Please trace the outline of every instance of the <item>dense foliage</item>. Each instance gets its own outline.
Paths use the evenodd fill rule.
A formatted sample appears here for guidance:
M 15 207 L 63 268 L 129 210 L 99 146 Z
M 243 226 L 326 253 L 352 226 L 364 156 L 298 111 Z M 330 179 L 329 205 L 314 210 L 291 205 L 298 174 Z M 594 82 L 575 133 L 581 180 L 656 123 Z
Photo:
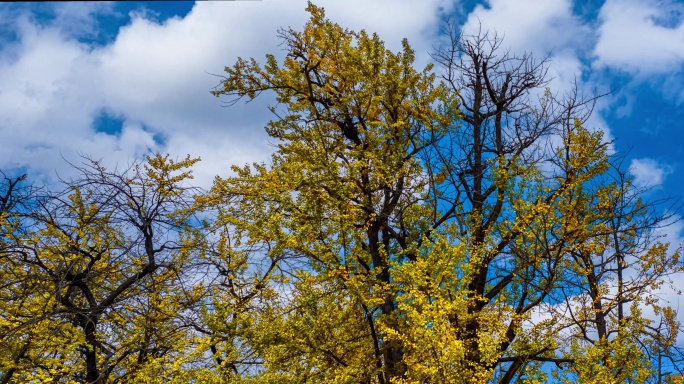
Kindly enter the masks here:
M 600 133 L 585 127 L 596 96 L 584 97 L 577 89 L 561 97 L 547 89 L 547 61 L 500 50 L 501 40 L 493 35 L 460 36 L 447 29 L 450 44 L 434 52 L 435 68 L 414 69 L 414 53 L 405 40 L 401 52 L 388 51 L 378 36 L 346 30 L 325 18 L 323 9 L 309 4 L 310 19 L 303 31 L 281 30 L 287 56 L 282 64 L 269 55 L 264 65 L 240 58 L 213 93 L 232 102 L 270 91 L 277 96 L 276 117 L 265 129 L 279 145 L 269 162 L 233 168 L 233 176 L 218 177 L 209 192 L 190 187 L 190 169 L 199 159 L 172 160 L 157 153 L 124 169 L 109 170 L 86 158 L 77 178 L 64 181 L 61 189 L 29 187 L 24 177 L 5 179 L 0 204 L 0 383 L 51 382 L 76 383 L 227 383 L 448 383 L 577 382 L 588 383 L 653 382 L 662 378 L 652 363 L 658 356 L 676 359 L 677 312 L 660 304 L 656 291 L 681 269 L 677 245 L 662 243 L 654 231 L 673 222 L 673 212 L 643 201 Z

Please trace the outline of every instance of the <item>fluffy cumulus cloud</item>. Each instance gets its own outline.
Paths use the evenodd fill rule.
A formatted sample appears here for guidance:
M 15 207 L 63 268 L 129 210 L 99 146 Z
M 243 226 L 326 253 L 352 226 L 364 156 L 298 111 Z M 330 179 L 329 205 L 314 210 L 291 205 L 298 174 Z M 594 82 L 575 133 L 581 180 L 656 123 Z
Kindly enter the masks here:
M 531 51 L 541 54 L 551 51 L 559 51 L 585 44 L 590 31 L 588 27 L 584 25 L 580 18 L 572 13 L 572 0 L 488 0 L 485 5 L 478 5 L 468 17 L 463 29 L 466 34 L 472 34 L 481 28 L 485 31 L 495 31 L 505 38 L 505 45 L 510 47 L 515 51 Z
M 666 164 L 661 164 L 655 160 L 650 158 L 642 158 L 640 159 L 632 159 L 630 164 L 629 171 L 634 177 L 634 183 L 637 187 L 646 188 L 657 188 L 661 186 L 669 174 L 673 172 L 672 167 Z
M 158 149 L 180 156 L 189 153 L 204 160 L 196 169 L 201 184 L 207 185 L 216 174 L 226 174 L 230 165 L 267 160 L 272 149 L 262 128 L 271 117 L 265 106 L 274 101 L 267 97 L 239 107 L 225 108 L 209 92 L 221 79 L 211 74 L 219 74 L 239 56 L 261 59 L 268 53 L 283 54 L 276 36 L 279 27 L 300 29 L 308 18 L 305 0 L 263 2 L 198 2 L 186 17 L 169 19 L 160 24 L 143 13 L 133 14 L 130 23 L 122 27 L 111 43 L 99 47 L 80 42 L 96 34 L 96 17 L 113 11 L 110 5 L 71 4 L 55 8 L 55 18 L 49 23 L 38 23 L 26 12 L 13 14 L 13 27 L 18 39 L 0 49 L 0 117 L 0 138 L 4 152 L 0 160 L 0 169 L 28 168 L 33 177 L 50 178 L 55 172 L 68 173 L 68 167 L 61 157 L 74 161 L 79 153 L 103 159 L 107 164 L 124 163 L 140 156 L 147 148 Z M 437 32 L 442 13 L 451 10 L 452 2 L 447 0 L 380 2 L 355 1 L 348 2 L 321 2 L 330 18 L 349 28 L 378 32 L 391 49 L 400 49 L 402 37 L 408 37 L 418 53 L 418 62 L 427 63 L 432 36 Z M 98 131 L 95 121 L 104 114 L 115 117 L 118 125 L 106 131 Z
M 628 72 L 632 74 L 673 73 L 684 64 L 684 5 L 671 1 L 639 0 L 607 0 L 601 8 L 599 18 L 601 23 L 598 32 L 598 40 L 594 50 L 597 60 L 596 64 Z
M 75 152 L 87 147 L 93 151 L 107 149 L 109 139 L 93 134 L 90 128 L 92 111 L 100 104 L 99 95 L 93 88 L 93 79 L 86 72 L 84 77 L 77 76 L 80 68 L 91 72 L 89 65 L 84 65 L 88 55 L 86 47 L 73 40 L 67 39 L 57 28 L 42 28 L 35 25 L 27 18 L 20 18 L 17 22 L 19 41 L 14 48 L 3 50 L 0 60 L 0 82 L 3 86 L 0 96 L 0 141 L 3 145 L 3 154 L 0 158 L 0 168 L 24 166 L 43 171 L 53 168 L 61 153 Z

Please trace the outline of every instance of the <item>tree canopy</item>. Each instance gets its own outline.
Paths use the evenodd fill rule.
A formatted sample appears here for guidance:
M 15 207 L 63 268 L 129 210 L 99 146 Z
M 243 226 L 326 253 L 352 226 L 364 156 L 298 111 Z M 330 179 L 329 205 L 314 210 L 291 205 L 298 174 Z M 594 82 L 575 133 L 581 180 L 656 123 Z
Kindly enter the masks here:
M 662 304 L 656 294 L 681 269 L 680 244 L 667 244 L 656 233 L 676 218 L 673 208 L 645 200 L 601 133 L 586 126 L 598 95 L 583 95 L 575 83 L 572 91 L 561 95 L 548 88 L 548 59 L 508 52 L 497 34 L 460 35 L 454 27 L 445 29 L 450 43 L 433 51 L 434 64 L 415 69 L 414 52 L 405 39 L 399 52 L 388 51 L 378 35 L 347 30 L 327 19 L 323 9 L 309 3 L 310 19 L 301 32 L 291 28 L 279 32 L 287 55 L 282 63 L 270 54 L 264 64 L 242 58 L 225 69 L 227 75 L 212 93 L 231 104 L 272 91 L 278 103 L 266 131 L 278 143 L 271 158 L 251 165 L 234 165 L 232 174 L 217 178 L 208 192 L 190 186 L 191 168 L 199 159 L 177 160 L 156 153 L 123 169 L 106 170 L 98 161 L 85 158 L 76 178 L 63 181 L 61 189 L 29 187 L 24 177 L 7 177 L 0 193 L 0 372 L 0 383 L 41 382 L 88 383 L 148 382 L 207 383 L 450 383 L 577 382 L 586 383 L 655 382 L 663 378 L 654 363 L 659 358 L 678 359 L 676 311 Z M 675 371 L 666 380 L 681 380 Z

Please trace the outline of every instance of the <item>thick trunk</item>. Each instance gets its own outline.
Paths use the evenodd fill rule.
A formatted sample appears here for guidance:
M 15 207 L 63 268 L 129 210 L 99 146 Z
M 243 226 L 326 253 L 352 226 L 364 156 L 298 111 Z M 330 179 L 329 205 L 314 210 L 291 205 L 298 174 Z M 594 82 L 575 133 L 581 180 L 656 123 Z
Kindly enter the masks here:
M 369 250 L 373 264 L 372 266 L 380 269 L 376 276 L 376 280 L 384 285 L 388 285 L 390 282 L 389 264 L 387 258 L 383 256 L 380 247 L 380 223 L 374 222 L 367 231 L 367 235 L 369 240 Z M 382 347 L 383 359 L 387 381 L 390 381 L 392 377 L 399 377 L 403 375 L 405 370 L 402 364 L 403 354 L 401 345 L 396 342 L 390 342 L 384 341 Z M 393 321 L 391 317 L 396 310 L 396 305 L 392 296 L 388 295 L 381 306 L 382 315 L 391 322 L 389 327 L 394 327 Z
M 86 364 L 86 380 L 88 384 L 99 384 L 104 383 L 100 374 L 97 362 L 97 339 L 95 334 L 96 330 L 97 320 L 89 316 L 84 316 L 86 320 L 81 322 L 81 326 L 84 331 L 87 344 L 83 351 Z

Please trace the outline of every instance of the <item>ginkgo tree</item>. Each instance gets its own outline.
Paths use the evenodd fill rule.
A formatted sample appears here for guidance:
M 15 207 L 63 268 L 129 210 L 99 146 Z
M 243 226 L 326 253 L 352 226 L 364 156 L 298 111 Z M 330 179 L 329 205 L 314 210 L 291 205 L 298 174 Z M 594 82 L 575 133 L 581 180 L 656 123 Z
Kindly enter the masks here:
M 272 275 L 270 284 L 252 285 L 254 298 L 262 286 L 267 291 L 253 311 L 245 339 L 262 366 L 251 373 L 265 382 L 388 383 L 414 382 L 471 383 L 560 380 L 590 382 L 646 381 L 650 376 L 648 352 L 656 347 L 665 350 L 672 345 L 678 328 L 673 310 L 659 306 L 652 293 L 680 268 L 677 250 L 657 241 L 652 230 L 666 223 L 666 217 L 652 217 L 646 206 L 630 193 L 629 179 L 619 184 L 607 181 L 614 172 L 603 133 L 585 127 L 596 96 L 583 98 L 577 90 L 562 98 L 548 89 L 547 62 L 526 54 L 517 56 L 501 49 L 501 38 L 483 32 L 474 36 L 459 36 L 451 29 L 451 45 L 439 49 L 433 56 L 439 68 L 414 69 L 414 53 L 405 40 L 399 53 L 388 51 L 378 36 L 345 29 L 327 19 L 322 8 L 309 4 L 310 19 L 302 32 L 291 29 L 280 31 L 287 55 L 282 64 L 270 55 L 263 66 L 253 59 L 236 61 L 214 93 L 234 101 L 273 91 L 278 105 L 270 109 L 276 116 L 265 129 L 278 144 L 269 164 L 233 168 L 237 175 L 218 179 L 204 203 L 224 212 L 218 221 L 232 229 L 236 249 L 259 248 L 243 254 L 243 260 L 269 258 L 273 265 L 259 276 Z M 649 307 L 664 320 L 658 324 L 641 313 Z
M 149 156 L 146 163 L 137 162 L 123 170 L 107 170 L 99 162 L 87 159 L 83 166 L 77 166 L 78 177 L 64 182 L 63 190 L 35 189 L 31 196 L 24 196 L 27 203 L 20 210 L 10 206 L 1 214 L 0 276 L 0 383 L 58 382 L 81 383 L 140 382 L 147 377 L 163 372 L 167 383 L 176 365 L 182 363 L 190 350 L 188 327 L 179 316 L 199 299 L 198 290 L 183 285 L 190 256 L 197 248 L 198 237 L 191 220 L 192 188 L 186 184 L 190 174 L 186 169 L 198 160 L 188 158 L 175 162 L 166 156 Z M 9 180 L 6 188 L 8 195 L 20 190 L 16 186 L 19 179 Z

